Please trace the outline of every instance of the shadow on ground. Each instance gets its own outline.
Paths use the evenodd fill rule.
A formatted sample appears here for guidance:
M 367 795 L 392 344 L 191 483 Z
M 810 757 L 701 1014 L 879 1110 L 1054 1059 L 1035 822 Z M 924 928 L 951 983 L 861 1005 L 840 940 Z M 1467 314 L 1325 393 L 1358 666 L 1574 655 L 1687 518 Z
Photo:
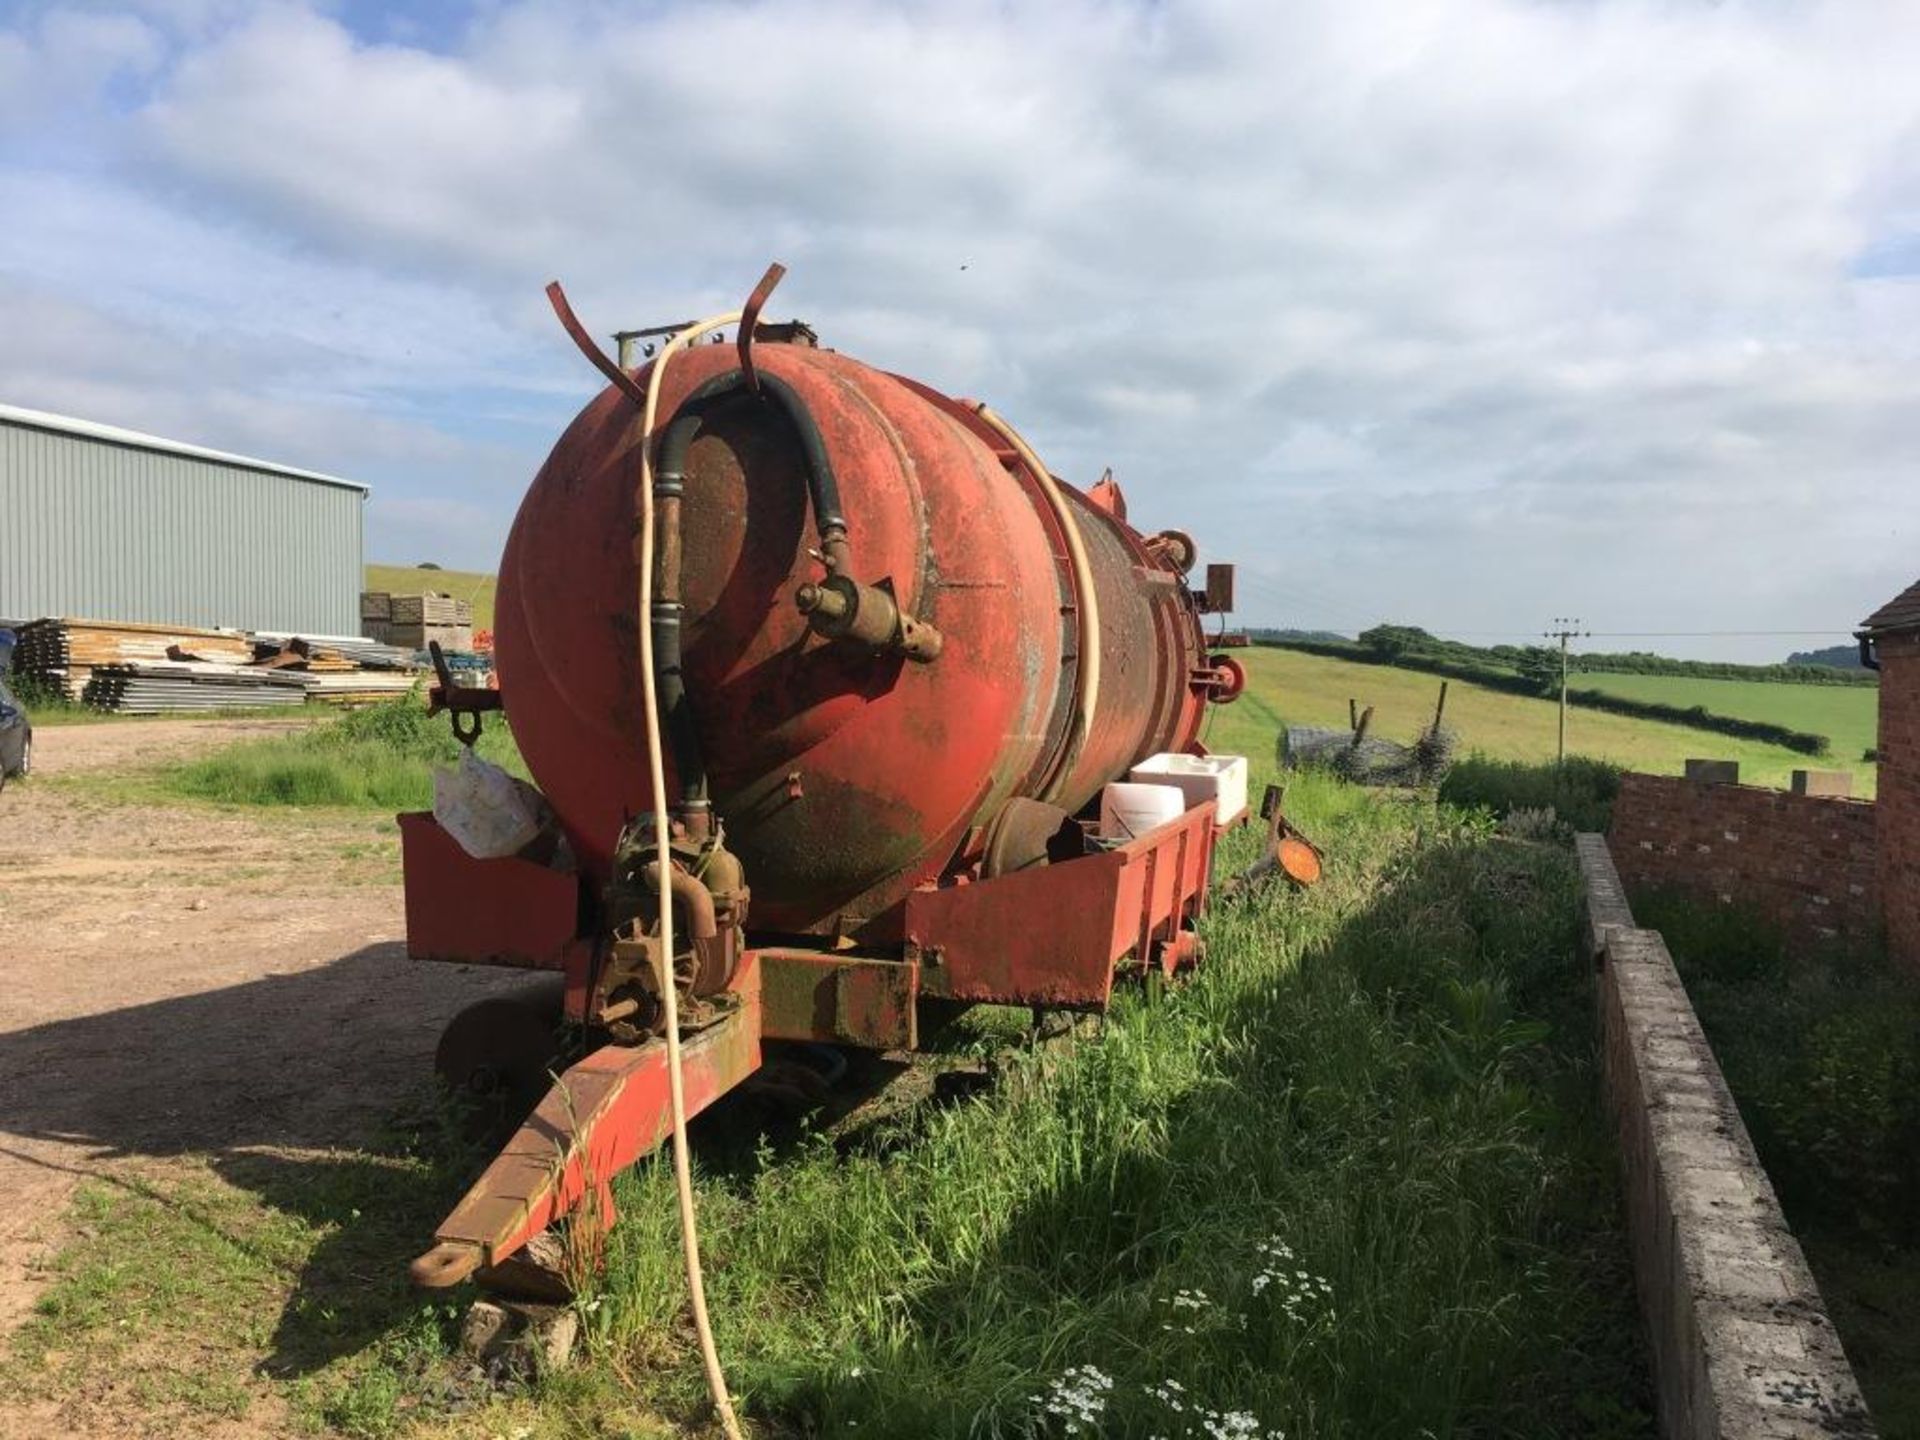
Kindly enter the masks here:
M 475 1169 L 479 1153 L 446 1120 L 432 1081 L 432 1052 L 444 1023 L 468 1002 L 528 986 L 524 973 L 411 962 L 397 943 L 361 948 L 323 965 L 223 988 L 36 1026 L 0 1036 L 0 1162 L 62 1170 L 128 1187 L 206 1227 L 222 1223 L 113 1161 L 204 1155 L 219 1176 L 323 1234 L 294 1283 L 265 1368 L 272 1374 L 300 1374 L 362 1347 L 418 1302 L 405 1285 L 405 1267 Z

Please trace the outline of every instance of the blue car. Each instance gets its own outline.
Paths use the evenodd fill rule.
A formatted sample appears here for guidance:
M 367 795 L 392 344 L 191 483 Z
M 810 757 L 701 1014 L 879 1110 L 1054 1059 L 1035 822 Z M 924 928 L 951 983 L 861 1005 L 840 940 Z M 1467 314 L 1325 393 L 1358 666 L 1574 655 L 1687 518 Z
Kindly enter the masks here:
M 0 628 L 0 789 L 11 777 L 27 775 L 31 771 L 33 737 L 31 724 L 23 707 L 7 685 L 16 638 L 13 631 Z

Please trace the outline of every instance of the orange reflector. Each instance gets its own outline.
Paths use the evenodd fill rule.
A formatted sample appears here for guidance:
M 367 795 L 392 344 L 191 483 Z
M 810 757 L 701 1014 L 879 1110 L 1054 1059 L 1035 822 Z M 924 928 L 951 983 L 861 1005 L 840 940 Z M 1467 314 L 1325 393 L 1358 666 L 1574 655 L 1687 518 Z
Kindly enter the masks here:
M 1296 883 L 1307 887 L 1317 883 L 1321 876 L 1321 860 L 1316 850 L 1306 842 L 1292 837 L 1283 837 L 1278 843 L 1276 853 L 1280 868 Z

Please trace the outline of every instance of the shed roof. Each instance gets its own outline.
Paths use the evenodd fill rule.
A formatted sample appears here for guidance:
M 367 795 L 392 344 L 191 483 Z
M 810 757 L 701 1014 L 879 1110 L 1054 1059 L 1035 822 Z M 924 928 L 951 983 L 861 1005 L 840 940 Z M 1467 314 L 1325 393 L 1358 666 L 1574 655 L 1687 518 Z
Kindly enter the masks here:
M 0 403 L 0 422 L 96 440 L 106 443 L 209 461 L 305 481 L 357 490 L 365 496 L 371 487 L 335 476 L 80 419 Z
M 1920 580 L 1861 622 L 1861 633 L 1874 634 L 1910 629 L 1920 629 Z

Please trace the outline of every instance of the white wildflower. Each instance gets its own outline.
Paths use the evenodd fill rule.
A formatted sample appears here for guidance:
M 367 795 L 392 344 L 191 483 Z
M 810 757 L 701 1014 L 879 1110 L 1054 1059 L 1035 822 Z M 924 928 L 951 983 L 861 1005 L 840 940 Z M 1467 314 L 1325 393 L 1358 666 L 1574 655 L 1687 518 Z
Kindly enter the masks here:
M 1251 1295 L 1260 1296 L 1273 1289 L 1279 1308 L 1293 1321 L 1304 1322 L 1314 1317 L 1314 1311 L 1332 1296 L 1332 1286 L 1328 1280 L 1296 1265 L 1284 1264 L 1296 1260 L 1294 1251 L 1283 1241 L 1275 1237 L 1254 1246 L 1263 1263 L 1249 1280 Z
M 1066 1434 L 1077 1435 L 1092 1429 L 1103 1411 L 1114 1383 L 1111 1377 L 1091 1364 L 1070 1368 L 1050 1383 L 1046 1391 L 1036 1398 L 1047 1416 L 1062 1420 Z

